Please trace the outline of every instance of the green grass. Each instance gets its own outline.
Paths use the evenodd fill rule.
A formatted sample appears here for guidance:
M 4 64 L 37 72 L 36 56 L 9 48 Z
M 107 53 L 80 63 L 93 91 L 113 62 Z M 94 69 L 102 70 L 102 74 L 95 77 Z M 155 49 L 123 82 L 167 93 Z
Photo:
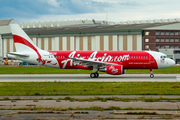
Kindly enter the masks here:
M 91 82 L 68 82 L 70 83 L 64 82 L 18 82 L 2 83 L 1 81 L 0 86 L 0 96 L 6 96 L 10 95 L 14 96 L 29 95 L 79 95 L 180 95 L 180 83 L 176 82 L 175 83 L 163 82 L 160 83 L 156 82 L 123 82 L 119 83 L 115 82 L 109 83 L 103 82 L 99 84 Z M 0 69 L 0 74 L 89 74 L 93 71 L 90 70 L 66 69 L 59 69 L 51 68 L 36 66 L 21 66 L 23 67 L 15 66 L 1 66 Z M 176 66 L 174 67 L 163 69 L 158 69 L 153 71 L 154 74 L 179 74 L 180 72 L 180 67 Z M 149 74 L 149 70 L 127 70 L 127 74 Z M 102 100 L 100 101 L 106 101 L 106 99 Z M 147 100 L 150 101 L 152 100 Z
M 0 96 L 13 96 L 34 95 L 83 95 L 180 95 L 180 88 L 178 87 L 173 87 L 175 86 L 179 86 L 180 84 L 179 82 L 123 82 L 119 83 L 115 82 L 108 83 L 110 82 L 104 82 L 97 84 L 97 82 L 8 82 L 10 83 L 5 82 L 1 82 L 0 85 Z M 68 97 L 66 99 L 70 100 L 72 98 Z M 86 91 L 84 91 L 84 88 L 86 88 Z M 56 89 L 56 91 L 53 90 Z
M 40 66 L 1 66 L 0 69 L 0 74 L 89 74 L 92 72 L 88 70 L 69 69 L 59 69 L 46 67 Z
M 61 69 L 51 68 L 39 66 L 19 66 L 21 67 L 17 66 L 0 66 L 0 74 L 88 74 L 92 73 L 92 70 L 73 69 Z M 174 66 L 174 67 L 163 69 L 157 69 L 153 70 L 153 73 L 156 74 L 180 74 L 180 66 Z M 128 69 L 130 70 L 126 70 L 126 74 L 149 74 L 150 72 L 150 70 L 148 69 Z M 98 73 L 102 74 L 106 74 L 107 73 L 101 72 Z

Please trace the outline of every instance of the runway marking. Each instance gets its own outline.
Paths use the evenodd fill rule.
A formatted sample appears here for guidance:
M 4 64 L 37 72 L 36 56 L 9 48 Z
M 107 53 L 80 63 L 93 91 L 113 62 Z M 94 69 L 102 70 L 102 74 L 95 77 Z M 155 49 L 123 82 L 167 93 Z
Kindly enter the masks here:
M 27 102 L 25 100 L 24 102 L 19 105 L 23 105 Z
M 43 105 L 48 102 L 44 102 L 40 105 Z
M 62 104 L 63 105 L 64 105 L 69 101 L 67 101 Z
M 130 102 L 130 106 L 132 103 L 133 102 Z
M 88 103 L 87 101 L 85 105 L 89 104 Z
M 108 104 L 109 105 L 111 102 L 108 103 Z

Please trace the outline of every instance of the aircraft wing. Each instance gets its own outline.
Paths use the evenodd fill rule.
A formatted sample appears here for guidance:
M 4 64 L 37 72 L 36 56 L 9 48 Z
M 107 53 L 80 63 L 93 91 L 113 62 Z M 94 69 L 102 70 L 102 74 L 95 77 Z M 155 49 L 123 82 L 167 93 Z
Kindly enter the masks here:
M 86 67 L 94 66 L 95 65 L 99 66 L 110 65 L 117 65 L 114 63 L 103 62 L 99 61 L 89 60 L 81 58 L 68 58 L 74 60 L 75 63 L 77 63 L 81 62 L 83 64 L 81 65 L 86 64 Z

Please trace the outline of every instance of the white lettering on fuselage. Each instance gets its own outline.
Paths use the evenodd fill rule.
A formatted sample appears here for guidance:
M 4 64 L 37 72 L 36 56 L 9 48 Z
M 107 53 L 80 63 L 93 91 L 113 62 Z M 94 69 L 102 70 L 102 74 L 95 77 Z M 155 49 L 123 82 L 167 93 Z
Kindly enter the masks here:
M 129 56 L 129 55 L 118 56 L 114 56 L 108 55 L 108 57 L 106 52 L 104 55 L 105 56 L 98 56 L 97 58 L 97 55 L 98 51 L 93 52 L 89 57 L 88 60 L 102 62 L 115 62 L 128 61 L 130 57 Z M 60 62 L 63 63 L 62 69 L 63 67 L 64 69 L 69 61 L 70 61 L 70 66 L 71 66 L 75 65 L 74 66 L 80 63 L 74 62 L 74 63 L 73 65 L 73 60 L 71 59 L 67 59 Z M 68 57 L 71 58 L 78 58 L 76 59 L 80 58 L 81 55 L 79 54 L 77 54 L 77 57 L 75 57 L 76 51 L 74 51 L 70 53 Z
M 118 69 L 114 69 L 116 68 L 114 66 L 110 66 L 109 70 L 111 70 L 111 73 L 114 74 L 118 73 Z

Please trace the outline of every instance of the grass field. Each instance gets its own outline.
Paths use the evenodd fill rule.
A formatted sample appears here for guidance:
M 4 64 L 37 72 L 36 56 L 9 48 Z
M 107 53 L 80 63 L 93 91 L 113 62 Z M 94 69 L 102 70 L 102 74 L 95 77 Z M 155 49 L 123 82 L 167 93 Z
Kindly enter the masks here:
M 21 66 L 23 67 L 15 66 L 0 66 L 0 74 L 88 74 L 92 73 L 92 70 L 73 69 L 58 69 L 45 67 L 37 66 Z M 180 74 L 180 66 L 174 66 L 174 67 L 163 69 L 157 69 L 153 70 L 153 73 L 156 74 Z M 150 72 L 150 70 L 136 69 L 128 69 L 130 70 L 126 70 L 126 74 L 149 74 Z M 98 72 L 101 74 L 103 74 L 103 72 Z M 105 72 L 104 74 L 106 74 Z
M 0 96 L 14 96 L 35 95 L 180 95 L 180 83 L 158 82 L 119 82 L 121 83 L 114 82 L 110 83 L 104 82 L 102 82 L 99 84 L 91 82 L 18 82 L 2 83 L 1 81 L 0 86 Z
M 180 95 L 180 83 L 176 82 L 176 83 L 163 82 L 157 83 L 159 82 L 124 82 L 116 83 L 118 82 L 112 83 L 114 82 L 110 83 L 102 82 L 99 84 L 91 82 L 58 82 L 54 81 L 56 82 L 15 82 L 5 83 L 1 82 L 0 85 L 0 96 L 13 96 L 34 95 Z M 79 69 L 71 70 L 50 68 L 37 66 L 21 66 L 23 67 L 15 66 L 17 67 L 11 66 L 1 66 L 0 69 L 0 74 L 89 74 L 93 71 L 89 70 L 77 70 Z M 180 74 L 180 67 L 177 66 L 165 69 L 158 69 L 153 71 L 154 74 Z M 127 70 L 126 74 L 149 74 L 149 70 Z

